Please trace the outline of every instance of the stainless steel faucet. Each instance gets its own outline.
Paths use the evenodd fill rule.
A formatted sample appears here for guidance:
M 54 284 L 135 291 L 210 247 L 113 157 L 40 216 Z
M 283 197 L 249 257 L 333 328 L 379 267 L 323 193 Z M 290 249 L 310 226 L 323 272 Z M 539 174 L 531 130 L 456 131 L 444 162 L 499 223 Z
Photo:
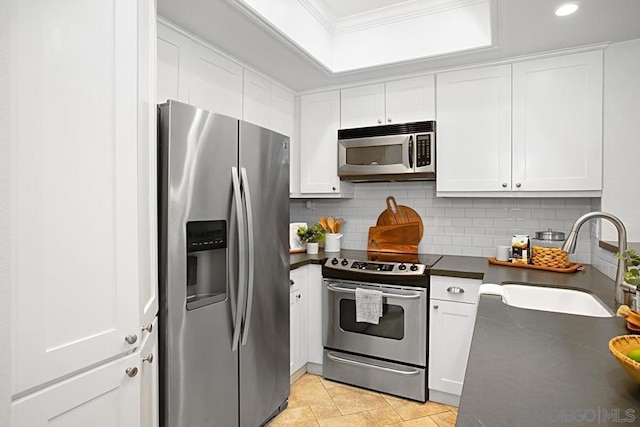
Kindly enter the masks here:
M 569 234 L 562 248 L 562 250 L 568 253 L 574 253 L 576 247 L 578 231 L 583 224 L 587 221 L 594 218 L 600 218 L 609 220 L 616 227 L 618 234 L 618 251 L 621 253 L 627 250 L 627 236 L 624 224 L 615 216 L 607 212 L 595 211 L 586 214 L 577 219 L 573 225 Z M 624 291 L 631 291 L 630 287 L 624 285 L 624 274 L 627 269 L 626 261 L 619 258 L 616 273 L 614 294 L 616 303 L 629 305 L 630 297 L 629 293 Z M 635 293 L 635 286 L 633 290 Z

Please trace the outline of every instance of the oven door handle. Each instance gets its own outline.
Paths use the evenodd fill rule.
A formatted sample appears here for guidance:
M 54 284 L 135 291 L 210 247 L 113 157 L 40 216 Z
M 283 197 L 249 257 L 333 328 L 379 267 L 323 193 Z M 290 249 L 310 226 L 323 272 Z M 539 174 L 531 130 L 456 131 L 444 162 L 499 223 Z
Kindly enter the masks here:
M 362 362 L 341 357 L 335 356 L 332 352 L 328 352 L 327 357 L 336 362 L 341 363 L 348 364 L 356 366 L 377 369 L 383 371 L 392 373 L 397 374 L 409 376 L 421 374 L 419 369 L 413 369 L 409 371 L 405 371 L 376 365 Z
M 407 299 L 419 299 L 422 295 L 418 293 L 408 294 L 409 295 L 383 292 L 381 296 L 386 298 Z M 355 294 L 355 289 L 339 287 L 330 284 L 327 285 L 327 289 L 334 292 L 343 292 Z

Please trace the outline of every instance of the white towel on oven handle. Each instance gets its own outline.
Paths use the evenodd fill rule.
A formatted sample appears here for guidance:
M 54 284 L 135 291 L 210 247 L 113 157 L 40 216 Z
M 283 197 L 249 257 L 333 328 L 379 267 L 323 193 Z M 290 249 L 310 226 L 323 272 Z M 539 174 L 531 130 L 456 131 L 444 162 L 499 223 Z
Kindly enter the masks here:
M 373 324 L 379 324 L 379 318 L 382 317 L 382 296 L 383 292 L 379 290 L 356 288 L 355 293 L 356 315 L 356 322 L 365 322 Z

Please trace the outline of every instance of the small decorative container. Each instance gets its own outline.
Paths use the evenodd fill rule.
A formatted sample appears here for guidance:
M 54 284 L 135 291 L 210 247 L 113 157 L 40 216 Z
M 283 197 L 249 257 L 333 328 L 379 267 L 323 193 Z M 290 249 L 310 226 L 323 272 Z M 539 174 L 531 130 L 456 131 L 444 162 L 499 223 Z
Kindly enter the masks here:
M 636 335 L 622 335 L 609 340 L 609 349 L 625 371 L 637 382 L 640 383 L 640 363 L 639 363 L 625 355 L 631 350 L 640 348 L 640 336 Z
M 567 268 L 570 266 L 569 255 L 561 249 L 565 239 L 564 233 L 560 232 L 555 232 L 550 229 L 546 231 L 540 231 L 535 233 L 535 238 L 531 240 L 531 263 L 534 265 L 555 268 Z

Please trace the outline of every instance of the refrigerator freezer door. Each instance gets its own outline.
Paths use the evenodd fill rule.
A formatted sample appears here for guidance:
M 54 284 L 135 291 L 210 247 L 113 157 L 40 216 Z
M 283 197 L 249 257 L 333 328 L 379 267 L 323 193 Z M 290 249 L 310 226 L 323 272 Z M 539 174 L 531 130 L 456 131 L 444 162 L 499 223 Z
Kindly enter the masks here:
M 247 305 L 252 314 L 245 314 L 245 320 L 250 320 L 243 332 L 246 338 L 240 348 L 240 426 L 247 427 L 259 426 L 281 409 L 287 400 L 289 392 L 289 186 L 289 137 L 240 121 L 240 167 L 246 169 L 246 178 L 242 184 L 249 190 L 253 218 L 254 256 L 253 292 L 249 297 L 253 303 Z
M 230 284 L 236 283 L 233 273 L 237 267 L 237 223 L 233 206 L 231 168 L 237 164 L 238 121 L 173 101 L 160 106 L 159 158 L 160 270 L 159 274 L 160 282 L 161 419 L 164 427 L 223 426 L 238 426 L 238 353 L 231 350 L 233 329 L 231 297 L 238 292 Z M 228 247 L 187 253 L 186 226 L 188 222 L 227 221 Z M 196 304 L 187 310 L 188 286 L 207 286 L 206 280 L 216 281 L 214 288 L 225 295 L 223 299 L 213 298 L 205 305 Z M 187 282 L 188 255 L 191 269 L 208 269 Z M 195 238 L 203 237 L 203 244 L 212 244 L 206 234 L 200 237 L 196 232 Z

